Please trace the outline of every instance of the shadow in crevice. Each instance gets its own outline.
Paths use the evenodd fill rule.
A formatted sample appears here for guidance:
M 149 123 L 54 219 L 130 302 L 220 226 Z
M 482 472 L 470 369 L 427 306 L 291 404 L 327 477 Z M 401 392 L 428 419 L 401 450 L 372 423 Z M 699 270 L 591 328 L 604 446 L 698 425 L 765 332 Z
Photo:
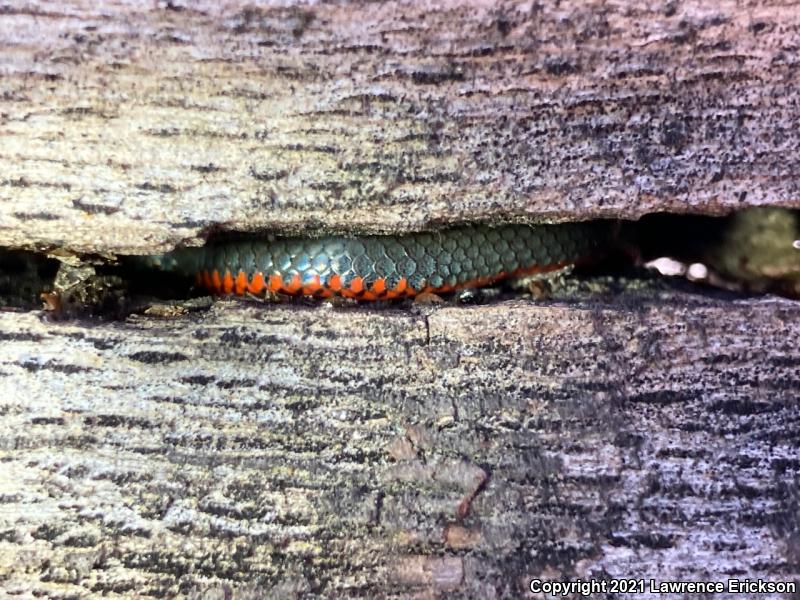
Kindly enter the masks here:
M 572 271 L 569 277 L 560 274 L 521 286 L 499 281 L 488 288 L 468 292 L 459 296 L 459 303 L 487 303 L 517 297 L 532 297 L 538 300 L 583 300 L 640 290 L 656 293 L 661 288 L 702 295 L 723 293 L 744 294 L 776 293 L 791 298 L 800 298 L 800 211 L 772 207 L 748 209 L 723 217 L 665 214 L 650 214 L 637 221 L 626 221 L 611 227 L 618 232 L 600 251 Z M 97 256 L 89 257 L 84 265 L 63 264 L 35 252 L 0 249 L 0 308 L 31 310 L 42 308 L 42 298 L 60 307 L 87 304 L 89 314 L 124 313 L 153 301 L 186 301 L 208 293 L 196 286 L 195 271 L 168 268 L 178 257 L 192 265 L 191 255 L 205 250 L 189 248 L 165 255 L 120 257 L 116 263 L 100 264 Z M 248 238 L 267 244 L 278 236 L 266 233 L 260 236 L 223 232 L 211 236 L 208 243 L 224 248 L 226 243 Z M 398 305 L 398 301 L 381 301 L 370 306 Z M 302 299 L 292 301 L 307 304 L 316 300 Z M 596 223 L 598 227 L 608 229 L 608 224 Z
M 638 264 L 643 264 L 655 269 L 664 275 L 684 277 L 694 282 L 739 292 L 773 293 L 796 299 L 800 297 L 800 211 L 775 207 L 758 207 L 740 211 L 724 217 L 664 214 L 647 215 L 638 221 L 623 223 L 620 238 Z
M 8 250 L 0 248 L 0 308 L 7 308 L 29 310 L 42 308 L 42 294 L 53 290 L 54 282 L 59 265 L 58 261 L 48 258 L 42 254 L 30 251 L 18 250 Z

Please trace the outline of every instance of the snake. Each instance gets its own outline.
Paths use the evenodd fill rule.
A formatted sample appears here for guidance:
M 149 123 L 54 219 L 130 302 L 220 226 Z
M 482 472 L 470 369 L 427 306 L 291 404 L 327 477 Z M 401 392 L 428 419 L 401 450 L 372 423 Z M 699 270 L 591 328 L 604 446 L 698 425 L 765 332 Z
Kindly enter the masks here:
M 424 293 L 438 294 L 488 285 L 504 279 L 552 271 L 589 260 L 603 250 L 612 234 L 613 228 L 610 221 L 588 221 L 545 225 L 508 224 L 499 226 L 469 224 L 433 231 L 414 232 L 396 235 L 252 237 L 212 241 L 200 248 L 181 248 L 168 253 L 144 258 L 148 267 L 195 279 L 197 285 L 219 295 L 264 295 L 268 293 L 324 298 L 339 296 L 363 301 L 386 300 L 411 297 Z

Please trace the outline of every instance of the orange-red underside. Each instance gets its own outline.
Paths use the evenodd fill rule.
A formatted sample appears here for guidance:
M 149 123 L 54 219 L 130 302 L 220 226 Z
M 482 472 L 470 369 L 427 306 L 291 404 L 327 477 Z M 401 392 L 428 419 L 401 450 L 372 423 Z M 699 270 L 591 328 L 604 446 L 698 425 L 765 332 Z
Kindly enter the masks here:
M 421 293 L 446 293 L 462 289 L 484 286 L 509 277 L 517 277 L 564 268 L 568 263 L 563 262 L 550 265 L 519 269 L 509 274 L 504 272 L 491 276 L 478 278 L 453 286 L 448 285 L 439 287 L 427 286 L 421 289 L 415 289 L 409 286 L 406 278 L 402 278 L 393 288 L 387 288 L 385 278 L 377 279 L 367 289 L 361 276 L 353 278 L 348 286 L 344 288 L 340 275 L 332 275 L 324 285 L 317 275 L 310 284 L 302 285 L 300 274 L 296 274 L 290 279 L 286 280 L 278 273 L 266 277 L 261 273 L 256 273 L 251 276 L 240 270 L 235 277 L 227 270 L 222 276 L 219 271 L 201 271 L 196 278 L 197 284 L 217 294 L 258 295 L 268 292 L 291 295 L 302 295 L 324 298 L 336 295 L 361 300 L 384 300 L 411 297 Z

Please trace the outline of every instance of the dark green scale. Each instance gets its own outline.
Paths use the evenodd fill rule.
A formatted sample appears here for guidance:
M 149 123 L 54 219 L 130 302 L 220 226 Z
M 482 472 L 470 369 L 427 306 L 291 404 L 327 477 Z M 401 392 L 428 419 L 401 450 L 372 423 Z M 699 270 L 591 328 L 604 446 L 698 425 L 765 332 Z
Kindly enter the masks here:
M 507 225 L 496 227 L 484 225 L 469 225 L 437 231 L 385 236 L 375 235 L 358 237 L 334 236 L 315 238 L 292 237 L 269 239 L 251 239 L 210 243 L 203 248 L 185 249 L 144 259 L 148 266 L 189 275 L 204 271 L 236 274 L 242 270 L 249 277 L 260 271 L 266 277 L 279 274 L 286 282 L 298 274 L 303 285 L 311 283 L 317 275 L 324 286 L 333 275 L 340 275 L 343 287 L 348 287 L 354 278 L 361 277 L 367 289 L 378 279 L 386 279 L 386 289 L 394 288 L 402 278 L 406 278 L 409 287 L 419 290 L 428 287 L 459 286 L 478 278 L 492 278 L 501 273 L 510 274 L 516 271 L 545 270 L 559 264 L 571 263 L 591 256 L 608 243 L 613 227 L 609 221 L 550 225 Z

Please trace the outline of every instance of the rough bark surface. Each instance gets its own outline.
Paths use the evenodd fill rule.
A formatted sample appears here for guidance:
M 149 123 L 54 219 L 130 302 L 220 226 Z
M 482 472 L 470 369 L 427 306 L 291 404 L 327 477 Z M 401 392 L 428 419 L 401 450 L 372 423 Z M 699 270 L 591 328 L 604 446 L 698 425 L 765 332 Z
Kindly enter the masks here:
M 800 305 L 788 301 L 712 299 L 678 293 L 626 294 L 602 300 L 437 308 L 421 313 L 321 307 L 269 307 L 220 302 L 211 311 L 170 319 L 135 317 L 123 323 L 47 323 L 39 313 L 0 313 L 0 586 L 8 592 L 63 598 L 89 593 L 217 597 L 434 596 L 481 598 L 523 596 L 531 577 L 653 577 L 660 580 L 726 580 L 729 576 L 786 580 L 800 576 L 800 486 L 798 381 Z
M 207 228 L 395 231 L 465 220 L 555 220 L 637 216 L 650 211 L 723 212 L 750 204 L 798 205 L 800 160 L 799 93 L 800 10 L 796 3 L 763 0 L 522 3 L 518 2 L 258 3 L 202 1 L 132 2 L 5 0 L 0 9 L 0 246 L 62 247 L 78 251 L 147 253 L 196 239 Z
M 524 597 L 529 578 L 627 577 L 720 580 L 733 576 L 785 580 L 800 577 L 799 304 L 775 300 L 627 291 L 568 301 L 514 302 L 413 311 L 218 303 L 210 310 L 169 318 L 135 316 L 123 322 L 48 322 L 41 313 L 0 312 L 0 590 L 25 597 L 141 596 L 238 597 Z M 553 220 L 638 216 L 649 211 L 718 212 L 764 203 L 798 206 L 800 199 L 799 6 L 763 1 L 333 3 L 0 1 L 0 246 L 64 249 L 82 253 L 147 253 L 197 241 L 210 229 L 398 231 L 471 220 Z

